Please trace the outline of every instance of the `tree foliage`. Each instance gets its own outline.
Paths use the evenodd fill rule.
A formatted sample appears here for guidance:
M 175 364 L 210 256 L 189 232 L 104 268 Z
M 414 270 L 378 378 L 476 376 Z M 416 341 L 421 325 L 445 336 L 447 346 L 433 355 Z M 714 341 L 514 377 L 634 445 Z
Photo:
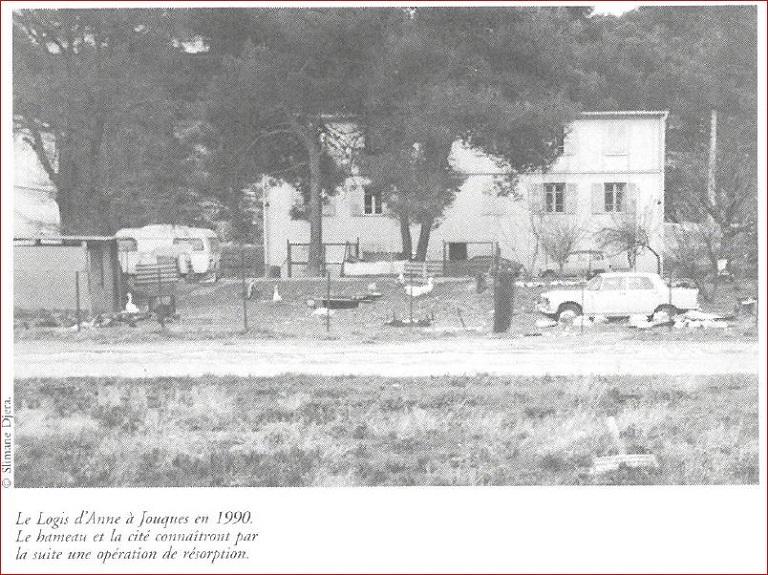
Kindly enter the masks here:
M 167 13 L 156 10 L 101 10 L 19 10 L 13 14 L 14 50 L 14 123 L 35 152 L 55 187 L 63 229 L 67 232 L 113 232 L 121 225 L 147 219 L 148 214 L 163 207 L 188 205 L 193 194 L 185 164 L 188 152 L 176 136 L 178 107 L 170 95 L 180 52 L 173 46 L 175 20 Z M 185 215 L 175 208 L 169 214 L 183 219 Z

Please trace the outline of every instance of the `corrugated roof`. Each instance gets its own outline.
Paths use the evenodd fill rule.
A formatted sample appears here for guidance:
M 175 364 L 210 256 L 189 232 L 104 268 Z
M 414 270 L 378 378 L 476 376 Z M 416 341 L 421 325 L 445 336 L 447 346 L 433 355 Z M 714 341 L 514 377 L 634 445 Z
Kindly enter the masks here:
M 637 116 L 660 117 L 667 117 L 669 112 L 661 110 L 619 110 L 617 111 L 586 111 L 581 113 L 582 116 L 592 117 L 613 116 Z
M 116 239 L 115 236 L 71 236 L 41 235 L 39 236 L 17 237 L 12 238 L 15 241 L 50 242 L 79 241 L 111 241 Z

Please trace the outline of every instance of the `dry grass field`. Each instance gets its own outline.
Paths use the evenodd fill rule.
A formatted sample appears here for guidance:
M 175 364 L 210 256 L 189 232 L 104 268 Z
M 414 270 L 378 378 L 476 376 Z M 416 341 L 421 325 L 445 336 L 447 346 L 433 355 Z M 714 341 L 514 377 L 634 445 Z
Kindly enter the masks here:
M 752 484 L 758 483 L 758 376 L 598 377 L 443 377 L 439 378 L 319 377 L 294 375 L 276 378 L 62 379 L 17 379 L 15 386 L 17 432 L 16 479 L 18 487 L 215 486 L 532 485 L 565 484 Z M 623 468 L 605 475 L 590 475 L 593 458 L 617 453 L 606 423 L 607 416 L 615 417 L 628 453 L 653 453 L 659 461 L 658 469 L 640 470 Z

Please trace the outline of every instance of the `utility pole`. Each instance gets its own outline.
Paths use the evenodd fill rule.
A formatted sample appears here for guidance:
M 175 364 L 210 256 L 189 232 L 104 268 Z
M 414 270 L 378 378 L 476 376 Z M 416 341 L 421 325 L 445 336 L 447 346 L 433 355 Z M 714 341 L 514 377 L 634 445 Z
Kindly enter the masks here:
M 717 110 L 712 108 L 710 120 L 710 136 L 708 164 L 707 183 L 707 198 L 710 209 L 714 209 L 717 205 L 716 182 L 717 152 Z M 708 213 L 708 219 L 710 223 L 714 223 L 714 218 Z
M 263 274 L 266 279 L 270 276 L 269 245 L 269 227 L 268 229 L 269 217 L 268 211 L 269 207 L 269 189 L 266 178 L 263 178 L 261 183 L 262 193 L 262 222 L 263 250 L 264 270 Z

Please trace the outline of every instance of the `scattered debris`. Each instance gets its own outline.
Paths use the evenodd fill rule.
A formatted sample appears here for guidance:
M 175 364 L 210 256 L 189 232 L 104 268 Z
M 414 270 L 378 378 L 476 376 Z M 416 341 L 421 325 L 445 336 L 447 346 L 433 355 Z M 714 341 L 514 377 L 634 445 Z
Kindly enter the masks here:
M 658 468 L 658 462 L 654 454 L 628 454 L 624 443 L 621 438 L 615 418 L 610 415 L 606 420 L 606 424 L 619 454 L 611 456 L 599 457 L 594 458 L 591 474 L 596 475 L 618 470 L 621 466 L 633 468 Z
M 276 303 L 281 302 L 283 298 L 281 297 L 279 293 L 277 283 L 274 287 L 272 301 Z
M 408 318 L 403 320 L 395 319 L 389 320 L 384 324 L 391 327 L 428 327 L 432 324 L 430 318 L 414 319 L 412 323 Z
M 370 292 L 377 292 L 378 290 L 376 282 L 372 282 L 368 284 L 367 289 Z
M 690 310 L 685 313 L 674 317 L 674 327 L 677 329 L 727 329 L 729 326 L 726 320 L 730 319 L 725 316 L 711 313 L 707 313 L 696 310 Z
M 647 329 L 653 327 L 654 323 L 648 320 L 648 316 L 641 314 L 634 314 L 629 317 L 628 324 L 629 327 L 641 329 Z
M 335 314 L 335 311 L 326 307 L 317 307 L 317 308 L 313 310 L 312 315 L 325 317 L 327 316 L 331 316 Z

